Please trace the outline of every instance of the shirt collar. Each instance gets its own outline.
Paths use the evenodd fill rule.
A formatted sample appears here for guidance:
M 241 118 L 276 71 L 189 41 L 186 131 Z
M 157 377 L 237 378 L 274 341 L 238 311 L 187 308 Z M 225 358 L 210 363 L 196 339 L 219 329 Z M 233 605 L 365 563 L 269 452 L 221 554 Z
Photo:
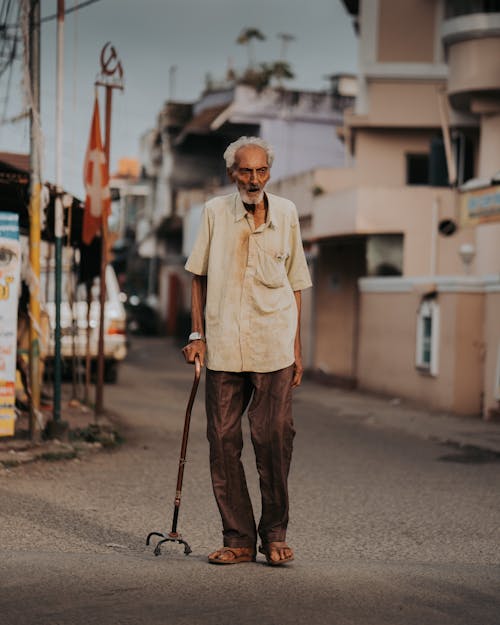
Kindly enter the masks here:
M 244 218 L 247 214 L 247 211 L 240 196 L 239 192 L 236 192 L 235 197 L 234 209 L 233 210 L 234 214 L 235 222 L 237 222 Z M 267 218 L 264 226 L 274 228 L 276 227 L 273 217 L 272 201 L 270 196 L 266 193 L 268 204 Z

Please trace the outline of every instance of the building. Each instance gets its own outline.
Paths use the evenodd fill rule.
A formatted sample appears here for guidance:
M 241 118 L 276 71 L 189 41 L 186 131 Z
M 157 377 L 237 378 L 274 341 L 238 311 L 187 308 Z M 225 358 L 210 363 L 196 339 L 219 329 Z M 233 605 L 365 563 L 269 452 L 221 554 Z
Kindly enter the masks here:
M 167 102 L 158 117 L 157 128 L 143 136 L 143 164 L 145 175 L 152 181 L 154 206 L 150 233 L 157 238 L 157 251 L 161 250 L 158 274 L 160 314 L 165 318 L 169 334 L 184 330 L 184 322 L 177 320 L 189 306 L 189 282 L 183 266 L 196 230 L 203 203 L 211 194 L 224 192 L 229 182 L 222 156 L 228 144 L 243 135 L 259 136 L 271 143 L 276 151 L 276 159 L 272 174 L 276 181 L 321 167 L 337 167 L 344 164 L 345 150 L 338 132 L 343 124 L 343 109 L 354 101 L 355 78 L 351 76 L 332 77 L 332 90 L 323 92 L 311 92 L 269 87 L 258 89 L 252 85 L 238 83 L 212 86 L 194 103 Z
M 403 0 L 344 1 L 359 35 L 360 60 L 356 106 L 345 114 L 342 134 L 352 162 L 345 168 L 322 169 L 286 182 L 292 198 L 301 196 L 303 235 L 309 245 L 315 276 L 315 290 L 311 316 L 309 366 L 327 379 L 424 403 L 431 408 L 494 417 L 500 401 L 500 197 L 499 193 L 500 149 L 500 74 L 497 67 L 500 50 L 500 3 L 487 1 Z

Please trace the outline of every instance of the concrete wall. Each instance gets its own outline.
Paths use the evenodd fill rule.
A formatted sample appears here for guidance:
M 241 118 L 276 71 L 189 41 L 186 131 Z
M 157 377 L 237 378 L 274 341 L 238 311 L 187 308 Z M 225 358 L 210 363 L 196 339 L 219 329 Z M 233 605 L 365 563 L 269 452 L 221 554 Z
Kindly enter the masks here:
M 416 368 L 416 334 L 418 310 L 423 294 L 436 287 L 430 282 L 420 284 L 405 292 L 361 292 L 360 305 L 358 368 L 359 387 L 413 400 L 426 405 L 433 409 L 452 411 L 458 414 L 477 415 L 481 412 L 483 361 L 483 331 L 484 297 L 483 293 L 439 292 L 437 298 L 439 306 L 439 337 L 438 372 L 435 377 Z
M 394 62 L 431 63 L 434 58 L 436 6 L 435 0 L 388 0 L 379 0 L 379 12 L 377 61 L 382 62 Z
M 272 169 L 272 176 L 275 181 L 285 177 L 292 176 L 315 168 L 332 167 L 342 167 L 344 163 L 344 146 L 338 137 L 333 120 L 329 123 L 319 120 L 300 121 L 296 119 L 290 120 L 276 118 L 274 119 L 262 119 L 260 136 L 273 146 L 275 153 L 275 159 Z
M 495 114 L 485 114 L 481 116 L 480 137 L 478 172 L 478 177 L 488 179 L 499 173 L 500 167 L 500 110 Z M 496 102 L 497 106 L 500 108 L 500 102 Z M 500 81 L 500 68 L 498 71 Z
M 316 327 L 314 368 L 344 381 L 354 380 L 356 376 L 358 297 L 357 279 L 365 273 L 365 242 L 363 238 L 354 238 L 349 240 L 331 241 L 320 244 L 317 265 L 315 288 Z
M 443 311 L 449 308 L 450 314 L 455 313 L 455 322 L 454 335 L 448 338 L 450 344 L 442 342 L 440 347 L 443 352 L 447 350 L 454 355 L 453 362 L 454 369 L 453 382 L 454 392 L 452 410 L 458 414 L 467 414 L 480 415 L 482 408 L 482 401 L 484 358 L 484 307 L 485 299 L 483 293 L 444 293 L 440 295 Z M 446 326 L 446 318 L 442 317 L 442 324 L 444 330 Z
M 313 171 L 308 171 L 276 181 L 274 179 L 274 166 L 271 172 L 271 179 L 266 188 L 269 192 L 286 198 L 292 201 L 296 204 L 299 216 L 310 215 L 312 211 L 313 189 L 315 185 L 315 177 Z
M 448 47 L 448 64 L 449 68 L 448 91 L 452 96 L 465 92 L 475 91 L 480 92 L 500 88 L 500 73 L 498 69 L 498 58 L 500 54 L 500 38 L 494 35 L 486 38 L 472 38 L 455 42 Z
M 288 198 L 296 204 L 299 216 L 309 215 L 313 214 L 315 198 L 326 194 L 343 190 L 354 186 L 355 178 L 353 168 L 321 168 L 304 172 L 282 179 L 274 180 L 274 167 L 273 167 L 271 179 L 266 188 L 271 193 Z
M 498 409 L 500 405 L 500 288 L 498 285 L 495 290 L 487 291 L 485 301 L 485 313 L 484 334 L 485 352 L 484 375 L 484 405 L 483 416 L 487 419 L 490 409 Z
M 438 101 L 438 90 L 446 86 L 446 82 L 442 80 L 411 80 L 407 78 L 405 80 L 385 79 L 370 79 L 368 86 L 369 113 L 365 116 L 346 115 L 346 120 L 349 125 L 356 126 L 380 126 L 390 128 L 440 128 Z
M 443 218 L 456 218 L 455 197 L 454 192 L 445 188 L 421 187 L 364 187 L 359 189 L 349 189 L 335 194 L 320 196 L 314 200 L 314 216 L 311 234 L 312 238 L 358 234 L 369 234 L 402 233 L 405 237 L 403 270 L 405 275 L 412 276 L 433 274 L 433 259 L 435 254 L 435 274 L 463 274 L 464 270 L 458 252 L 460 245 L 466 242 L 475 243 L 475 233 L 473 229 L 461 229 L 451 237 L 443 237 L 437 233 L 438 222 Z M 474 263 L 471 268 L 474 273 Z
M 356 136 L 356 156 L 358 179 L 359 185 L 390 187 L 400 187 L 406 185 L 406 154 L 429 154 L 432 135 L 440 134 L 438 130 L 412 132 L 411 130 L 397 131 L 375 129 L 359 131 Z

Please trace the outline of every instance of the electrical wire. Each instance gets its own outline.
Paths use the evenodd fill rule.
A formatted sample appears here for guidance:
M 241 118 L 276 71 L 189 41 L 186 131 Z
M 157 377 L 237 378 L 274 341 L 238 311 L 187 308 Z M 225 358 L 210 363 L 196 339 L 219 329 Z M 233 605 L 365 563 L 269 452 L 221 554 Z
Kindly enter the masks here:
M 11 14 L 15 9 L 12 0 L 3 0 L 0 10 L 0 76 L 8 69 L 15 58 L 17 50 L 16 45 L 19 40 L 16 32 L 10 35 L 9 31 L 12 30 L 18 31 L 19 27 L 19 12 L 20 8 L 18 8 L 17 19 L 15 25 L 8 26 L 7 22 L 11 20 Z
M 70 8 L 65 10 L 65 15 L 69 14 L 90 5 L 102 0 L 86 0 Z M 46 22 L 57 18 L 58 17 L 57 13 L 52 15 L 41 18 L 40 23 Z
M 86 0 L 70 8 L 65 10 L 65 15 L 67 15 L 86 7 L 101 1 L 102 0 Z M 58 15 L 57 13 L 41 18 L 39 23 L 42 23 L 57 19 Z M 19 27 L 15 24 L 8 24 L 7 22 L 0 19 L 0 23 L 1 27 L 5 29 L 10 28 L 16 28 Z M 11 0 L 4 0 L 2 7 L 11 2 Z M 0 9 L 0 16 L 2 12 Z
M 4 105 L 2 115 L 0 119 L 0 125 L 4 124 L 7 116 L 8 106 L 10 97 L 11 87 L 11 82 L 13 70 L 14 63 L 12 61 L 9 66 L 9 71 L 7 79 L 7 84 L 6 95 L 4 99 Z

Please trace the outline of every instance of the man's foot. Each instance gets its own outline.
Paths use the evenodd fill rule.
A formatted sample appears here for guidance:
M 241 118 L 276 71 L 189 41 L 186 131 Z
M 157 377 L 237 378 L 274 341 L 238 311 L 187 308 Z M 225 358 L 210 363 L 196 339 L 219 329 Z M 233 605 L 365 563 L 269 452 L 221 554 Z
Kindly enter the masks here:
M 245 547 L 223 547 L 208 555 L 208 562 L 212 564 L 220 564 L 224 565 L 229 564 L 234 564 L 246 562 L 254 562 L 257 557 L 253 548 Z
M 292 549 L 284 542 L 276 542 L 264 543 L 259 549 L 260 553 L 264 554 L 268 565 L 275 566 L 284 564 L 294 560 L 294 554 Z

